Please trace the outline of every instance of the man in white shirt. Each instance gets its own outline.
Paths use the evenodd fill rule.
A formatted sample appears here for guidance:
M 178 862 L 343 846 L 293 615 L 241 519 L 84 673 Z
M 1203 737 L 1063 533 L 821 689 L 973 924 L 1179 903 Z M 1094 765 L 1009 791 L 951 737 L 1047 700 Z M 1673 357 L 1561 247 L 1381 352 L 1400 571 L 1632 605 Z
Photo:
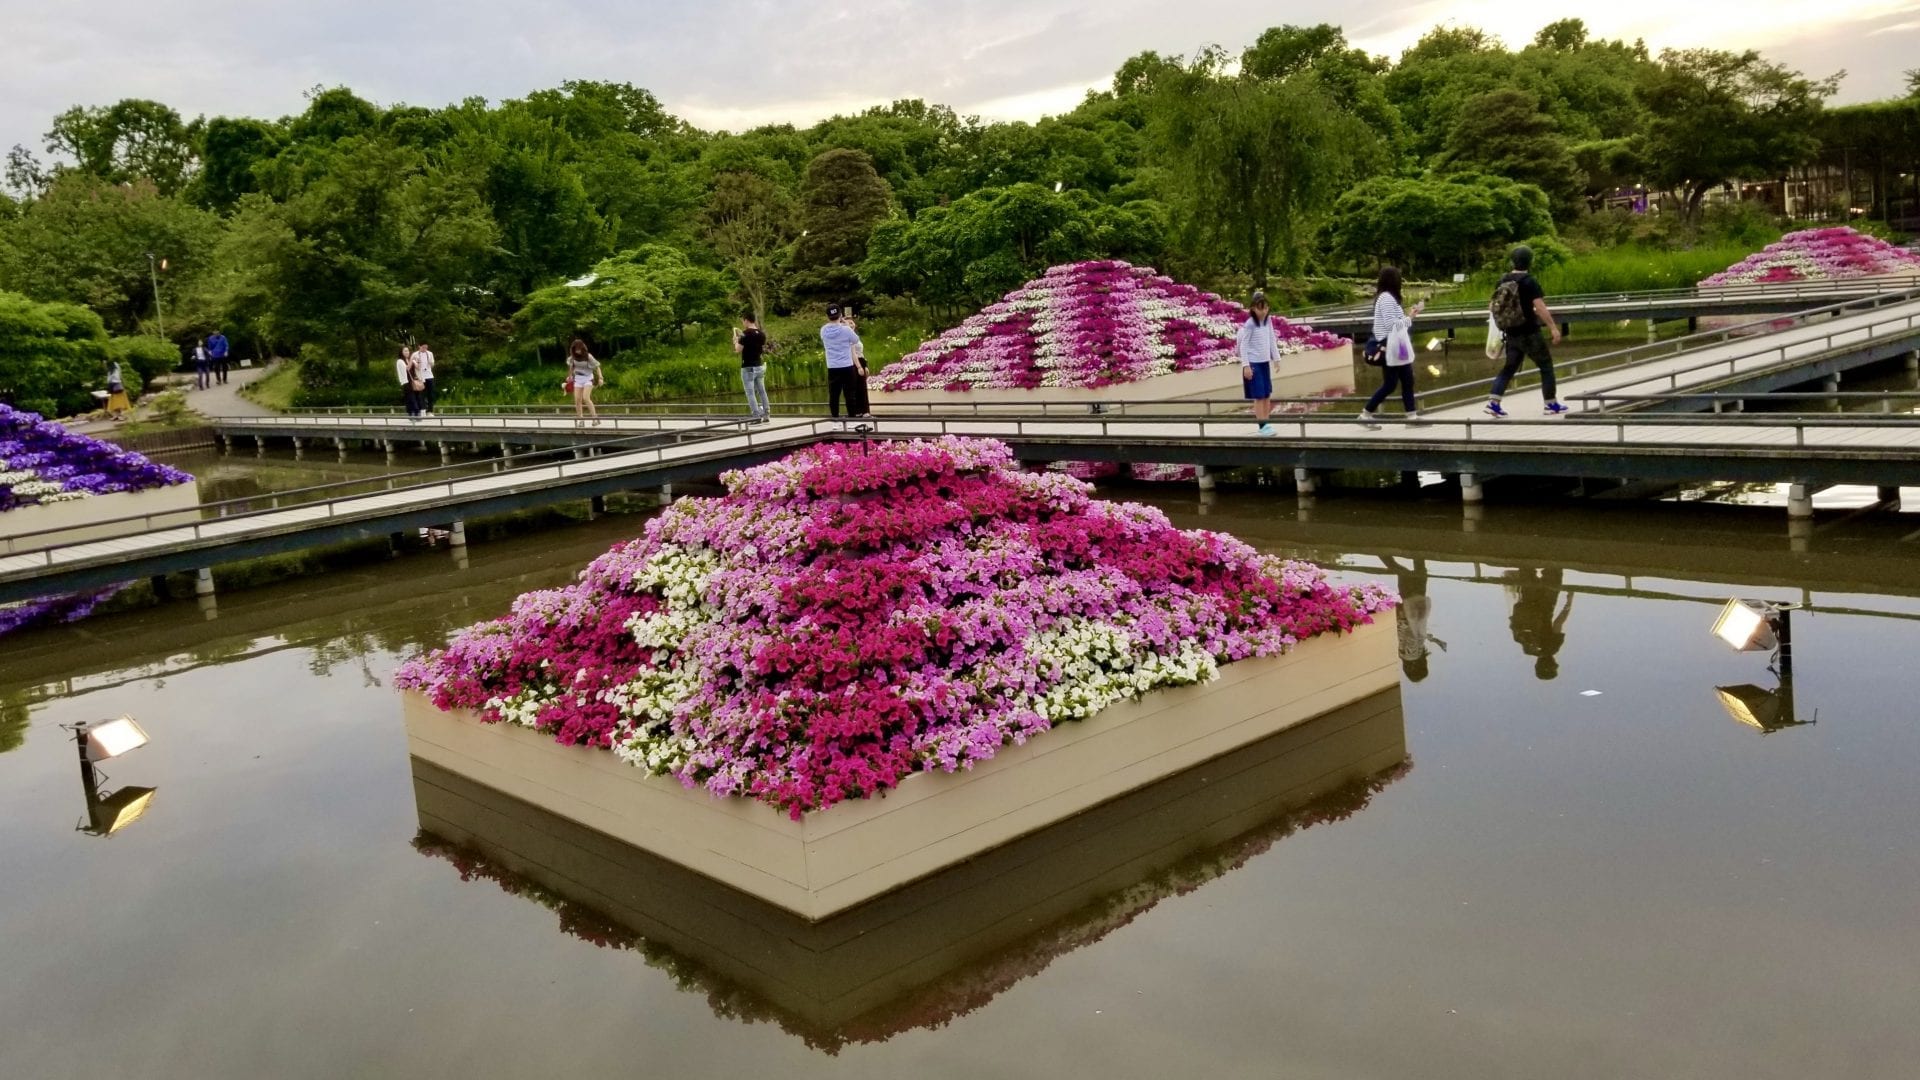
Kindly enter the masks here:
M 413 354 L 416 374 L 424 385 L 420 400 L 424 417 L 433 417 L 433 409 L 436 398 L 436 388 L 433 371 L 434 356 L 427 344 L 423 343 L 418 346 Z

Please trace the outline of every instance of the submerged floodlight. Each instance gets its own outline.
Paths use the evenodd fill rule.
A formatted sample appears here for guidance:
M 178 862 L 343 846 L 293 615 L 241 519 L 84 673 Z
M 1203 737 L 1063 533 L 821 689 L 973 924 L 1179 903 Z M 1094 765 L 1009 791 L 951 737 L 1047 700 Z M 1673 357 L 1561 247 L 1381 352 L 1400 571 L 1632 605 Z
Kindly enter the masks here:
M 109 836 L 140 819 L 148 809 L 156 790 L 150 787 L 126 787 L 106 796 L 90 795 L 88 806 L 88 823 L 79 830 L 95 836 Z
M 1737 599 L 1729 600 L 1714 623 L 1712 633 L 1737 651 L 1771 650 L 1777 647 L 1786 636 L 1780 630 L 1786 623 L 1786 614 L 1782 608 L 1763 602 Z
M 149 736 L 132 717 L 124 715 L 117 719 L 93 725 L 79 725 L 76 729 L 84 759 L 91 763 L 115 758 L 147 744 Z
M 1717 687 L 1715 692 L 1720 704 L 1730 718 L 1766 734 L 1794 726 L 1813 723 L 1813 720 L 1801 720 L 1796 717 L 1791 682 L 1786 682 L 1772 691 L 1752 684 Z

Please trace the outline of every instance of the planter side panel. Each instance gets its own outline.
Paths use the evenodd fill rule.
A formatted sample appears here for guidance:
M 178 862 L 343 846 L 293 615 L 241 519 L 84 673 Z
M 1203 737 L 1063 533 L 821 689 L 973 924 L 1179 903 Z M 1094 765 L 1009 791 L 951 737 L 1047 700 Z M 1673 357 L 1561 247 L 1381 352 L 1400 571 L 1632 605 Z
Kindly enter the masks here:
M 170 527 L 198 521 L 200 499 L 196 481 L 135 492 L 124 492 L 44 505 L 21 506 L 0 514 L 0 538 L 60 529 L 59 534 L 33 537 L 28 546 L 37 547 L 52 543 L 74 543 L 128 535 L 152 528 Z M 138 522 L 102 525 L 96 523 L 141 515 L 162 515 L 149 526 Z

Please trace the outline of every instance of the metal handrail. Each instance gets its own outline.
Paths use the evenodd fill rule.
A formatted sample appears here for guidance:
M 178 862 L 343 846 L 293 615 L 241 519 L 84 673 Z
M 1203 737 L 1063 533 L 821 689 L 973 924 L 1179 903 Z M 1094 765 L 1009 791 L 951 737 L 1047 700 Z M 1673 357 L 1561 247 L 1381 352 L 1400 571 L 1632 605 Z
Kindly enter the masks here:
M 1820 282 L 1801 282 L 1785 284 L 1743 283 L 1702 288 L 1695 286 L 1566 294 L 1552 298 L 1554 306 L 1574 306 L 1587 304 L 1620 302 L 1633 303 L 1680 299 L 1740 301 L 1762 299 L 1792 300 L 1802 297 L 1835 296 L 1861 296 L 1885 290 L 1887 283 L 1911 280 L 1900 275 L 1881 275 L 1873 277 Z M 1298 309 L 1286 316 L 1289 320 L 1307 320 L 1314 316 L 1360 316 L 1372 313 L 1369 305 L 1337 304 Z M 1439 315 L 1463 314 L 1483 310 L 1484 305 L 1476 303 L 1429 308 L 1428 314 Z
M 21 540 L 78 532 L 91 533 L 106 527 L 135 522 L 150 525 L 156 519 L 178 518 L 188 514 L 199 515 L 197 520 L 165 524 L 162 528 L 175 528 L 214 522 L 224 523 L 253 516 L 280 512 L 290 508 L 280 506 L 205 517 L 207 511 L 243 504 L 253 504 L 264 498 L 284 499 L 332 490 L 474 468 L 471 461 L 387 473 L 377 477 L 342 481 L 199 504 L 190 507 L 90 521 L 86 523 L 18 533 L 0 539 L 9 555 L 29 554 L 65 546 L 61 544 L 21 547 Z M 586 444 L 593 448 L 622 447 L 629 449 L 646 449 L 639 443 L 671 434 L 676 442 L 684 441 L 681 436 L 696 434 L 704 439 L 747 427 L 740 423 L 726 423 L 678 432 L 654 432 Z M 529 459 L 570 456 L 582 446 L 570 446 L 526 453 L 520 457 Z M 548 468 L 550 463 L 520 464 L 488 474 L 496 477 Z M 145 528 L 104 536 L 92 536 L 73 543 L 91 543 L 137 535 L 151 530 Z M 383 496 L 435 486 L 430 483 L 389 487 L 378 494 Z

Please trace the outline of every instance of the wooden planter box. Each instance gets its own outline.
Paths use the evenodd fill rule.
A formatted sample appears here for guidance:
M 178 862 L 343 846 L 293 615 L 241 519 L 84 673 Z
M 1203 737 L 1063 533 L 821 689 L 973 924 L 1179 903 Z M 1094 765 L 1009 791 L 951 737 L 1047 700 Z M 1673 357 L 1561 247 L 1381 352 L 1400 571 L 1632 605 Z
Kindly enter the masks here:
M 481 722 L 470 712 L 443 713 L 419 694 L 405 694 L 404 717 L 412 755 L 694 870 L 809 920 L 820 920 L 1153 782 L 1324 713 L 1398 685 L 1399 670 L 1394 627 L 1386 618 L 1346 636 L 1322 635 L 1281 656 L 1229 664 L 1212 683 L 1159 691 L 1141 700 L 1112 706 L 1089 720 L 1062 726 L 964 772 L 914 774 L 884 798 L 843 803 L 795 821 L 766 804 L 741 798 L 721 799 L 626 765 L 608 751 L 563 746 L 530 729 Z
M 22 547 L 41 547 L 51 543 L 76 543 L 198 521 L 200 500 L 196 481 L 139 491 L 110 494 L 45 505 L 20 506 L 0 514 L 0 539 L 59 529 L 58 535 L 36 536 L 22 543 Z M 159 515 L 152 523 L 98 524 L 139 515 Z M 12 550 L 13 545 L 0 545 L 0 551 Z
M 869 396 L 876 407 L 892 404 L 948 404 L 964 407 L 973 400 L 990 401 L 1010 412 L 1018 412 L 1029 401 L 1035 406 L 1122 401 L 1178 401 L 1241 396 L 1241 379 L 1237 365 L 1229 364 L 1159 376 L 1137 382 L 1099 388 L 1060 387 L 1056 388 L 964 390 L 931 389 L 894 391 L 874 389 Z M 1349 344 L 1335 348 L 1284 355 L 1272 375 L 1274 397 L 1297 397 L 1353 386 L 1353 346 Z
M 427 834 L 479 856 L 512 892 L 533 885 L 587 912 L 559 910 L 560 924 L 599 941 L 603 924 L 644 940 L 646 963 L 669 971 L 678 986 L 730 1003 L 732 1016 L 767 1016 L 818 1047 L 883 1039 L 905 1030 L 944 1023 L 1162 902 L 1212 881 L 1297 829 L 1358 813 L 1403 767 L 1408 753 L 1397 685 L 1103 804 L 827 920 L 805 920 L 618 840 L 416 758 L 411 761 L 419 825 Z

